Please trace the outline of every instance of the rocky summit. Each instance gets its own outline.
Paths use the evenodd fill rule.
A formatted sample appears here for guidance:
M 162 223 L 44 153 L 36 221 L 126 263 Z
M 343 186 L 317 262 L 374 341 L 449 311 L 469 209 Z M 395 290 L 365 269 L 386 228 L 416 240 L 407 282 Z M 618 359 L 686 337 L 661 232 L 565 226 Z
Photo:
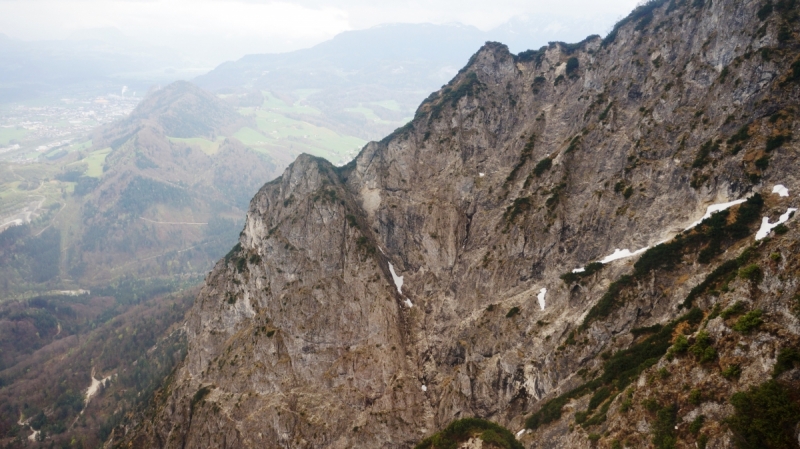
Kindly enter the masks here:
M 524 448 L 599 447 L 796 447 L 800 407 L 799 234 L 796 216 L 800 192 L 797 135 L 800 89 L 799 5 L 793 0 L 673 0 L 647 2 L 618 24 L 605 39 L 594 35 L 577 44 L 558 43 L 515 55 L 500 43 L 486 43 L 450 83 L 421 103 L 414 120 L 381 141 L 368 144 L 351 163 L 341 168 L 303 154 L 277 179 L 263 186 L 252 200 L 239 242 L 209 275 L 186 321 L 189 353 L 146 415 L 114 432 L 115 444 L 132 447 L 387 448 L 452 447 L 438 431 L 450 429 L 453 446 L 513 447 L 489 426 L 508 428 Z M 482 418 L 478 427 L 447 425 L 463 418 Z

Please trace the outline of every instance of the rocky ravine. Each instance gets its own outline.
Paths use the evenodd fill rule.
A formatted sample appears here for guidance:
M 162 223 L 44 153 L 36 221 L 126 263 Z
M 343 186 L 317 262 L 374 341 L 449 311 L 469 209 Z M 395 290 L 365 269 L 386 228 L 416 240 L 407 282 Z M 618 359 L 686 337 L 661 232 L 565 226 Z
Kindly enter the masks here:
M 280 178 L 264 186 L 252 201 L 240 243 L 212 271 L 188 318 L 189 354 L 152 411 L 156 415 L 117 440 L 138 447 L 289 447 L 293 448 L 410 447 L 456 418 L 475 416 L 490 419 L 517 431 L 545 402 L 607 372 L 610 354 L 641 343 L 642 328 L 679 318 L 687 294 L 721 264 L 752 244 L 758 224 L 751 221 L 709 243 L 710 225 L 698 228 L 695 246 L 684 246 L 677 267 L 668 264 L 631 268 L 635 257 L 607 263 L 599 273 L 562 281 L 562 275 L 625 248 L 632 252 L 670 239 L 702 217 L 708 206 L 760 194 L 765 204 L 752 210 L 775 218 L 798 204 L 797 146 L 790 137 L 796 126 L 800 68 L 792 69 L 798 47 L 795 3 L 783 1 L 764 13 L 763 1 L 653 1 L 637 9 L 606 38 L 592 37 L 577 45 L 558 44 L 513 56 L 502 44 L 487 43 L 450 84 L 424 101 L 413 121 L 382 141 L 369 144 L 351 164 L 339 169 L 320 159 L 301 155 Z M 654 416 L 637 404 L 649 395 L 672 394 L 669 386 L 647 381 L 668 362 L 662 358 L 659 366 L 642 365 L 639 381 L 607 380 L 603 419 L 582 427 L 567 410 L 584 408 L 592 390 L 569 400 L 562 414 L 528 425 L 536 430 L 518 434 L 525 447 L 639 446 L 649 444 Z M 720 388 L 723 394 L 763 382 L 775 362 L 776 344 L 797 340 L 800 329 L 789 304 L 797 286 L 797 263 L 787 255 L 784 265 L 762 269 L 764 283 L 750 289 L 737 280 L 694 301 L 704 316 L 734 300 L 765 305 L 782 333 L 771 345 L 753 344 L 738 384 Z M 673 358 L 675 397 L 718 374 L 707 364 L 695 369 L 689 357 Z M 721 398 L 708 418 L 712 448 L 732 445 L 731 433 L 720 422 L 732 412 Z M 787 232 L 747 254 L 754 261 L 770 263 L 771 249 L 791 248 L 797 236 L 792 217 Z M 692 319 L 676 324 L 694 341 L 699 326 L 715 327 Z M 633 271 L 635 276 L 604 298 L 610 283 Z M 714 333 L 721 368 L 729 347 Z M 680 429 L 680 443 L 693 446 L 696 435 Z M 771 193 L 776 183 L 788 189 L 789 197 Z M 618 404 L 636 397 L 627 416 Z M 732 208 L 729 222 L 746 216 Z

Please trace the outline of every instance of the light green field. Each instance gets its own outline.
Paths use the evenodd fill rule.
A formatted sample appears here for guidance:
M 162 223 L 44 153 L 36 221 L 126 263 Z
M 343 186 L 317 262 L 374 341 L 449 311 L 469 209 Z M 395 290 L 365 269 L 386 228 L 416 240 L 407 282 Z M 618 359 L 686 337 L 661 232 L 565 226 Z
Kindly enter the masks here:
M 293 91 L 293 94 L 299 97 L 300 100 L 304 100 L 310 96 L 314 94 L 323 91 L 320 89 L 300 89 Z
M 81 161 L 87 164 L 88 166 L 85 176 L 100 178 L 103 173 L 103 165 L 106 157 L 111 152 L 111 148 L 105 148 L 91 153 Z
M 251 146 L 255 146 L 264 145 L 271 142 L 272 139 L 269 139 L 260 133 L 260 132 L 249 127 L 242 128 L 232 136 L 236 138 L 246 145 Z
M 375 102 L 374 102 L 370 104 L 375 104 L 383 107 L 390 110 L 395 111 L 401 111 L 401 107 L 399 103 L 397 101 L 393 100 L 383 100 L 385 101 Z
M 340 163 L 345 159 L 349 159 L 348 155 L 364 146 L 367 141 L 351 136 L 343 136 L 330 129 L 291 119 L 273 111 L 256 111 L 256 121 L 260 132 L 247 128 L 240 130 L 235 136 L 250 146 L 267 145 L 292 149 L 294 153 L 304 152 L 325 158 L 334 163 Z
M 201 137 L 193 138 L 182 138 L 168 137 L 169 140 L 174 143 L 182 143 L 191 146 L 195 146 L 208 155 L 212 155 L 217 153 L 221 144 L 225 138 L 224 136 L 219 136 L 215 142 Z
M 319 110 L 310 106 L 304 105 L 298 105 L 297 103 L 290 105 L 268 92 L 264 92 L 265 101 L 261 108 L 278 112 L 298 114 L 303 114 L 318 115 L 322 113 Z M 305 90 L 301 92 L 311 92 L 306 97 L 312 93 L 312 90 Z M 301 97 L 302 100 L 305 97 Z
M 24 128 L 20 129 L 14 128 L 6 128 L 2 127 L 4 128 L 0 128 L 0 145 L 7 146 L 11 140 L 19 140 L 23 138 L 27 135 L 28 131 Z
M 362 105 L 358 107 L 354 108 L 347 108 L 343 110 L 350 112 L 358 113 L 364 115 L 367 119 L 376 123 L 394 125 L 398 122 L 384 120 L 377 116 L 372 109 L 370 109 Z

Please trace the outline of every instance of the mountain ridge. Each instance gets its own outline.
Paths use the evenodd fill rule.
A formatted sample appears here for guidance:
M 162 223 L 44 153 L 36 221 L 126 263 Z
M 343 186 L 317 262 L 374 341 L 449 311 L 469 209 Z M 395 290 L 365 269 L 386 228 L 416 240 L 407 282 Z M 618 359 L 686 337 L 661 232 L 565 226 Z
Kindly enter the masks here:
M 712 317 L 714 308 L 740 300 L 769 311 L 771 320 L 790 330 L 783 340 L 794 345 L 800 329 L 790 308 L 797 259 L 786 252 L 780 267 L 767 261 L 781 245 L 796 246 L 793 224 L 773 242 L 754 242 L 758 215 L 777 216 L 796 203 L 796 193 L 785 199 L 769 193 L 778 184 L 797 192 L 796 149 L 788 137 L 796 125 L 793 107 L 797 91 L 792 65 L 797 58 L 795 8 L 761 18 L 759 3 L 669 1 L 644 4 L 605 37 L 513 55 L 501 44 L 487 43 L 448 85 L 421 104 L 413 121 L 380 142 L 369 143 L 352 163 L 338 169 L 319 159 L 301 155 L 280 178 L 265 185 L 252 200 L 240 242 L 214 269 L 190 313 L 187 328 L 190 349 L 185 362 L 153 411 L 154 421 L 141 420 L 122 441 L 164 447 L 244 446 L 297 447 L 409 447 L 462 416 L 489 418 L 517 432 L 525 447 L 587 447 L 602 439 L 605 445 L 673 441 L 699 442 L 700 434 L 676 423 L 669 400 L 680 402 L 682 416 L 698 415 L 669 373 L 705 369 L 716 391 L 730 376 L 707 364 L 697 368 L 688 357 L 663 358 L 678 326 L 701 352 L 716 342 L 720 360 L 741 363 L 741 391 L 757 385 L 772 368 L 770 348 L 752 349 L 752 364 L 737 358 L 726 334 L 748 328 Z M 651 246 L 639 259 L 605 264 L 572 281 L 566 274 L 625 247 L 633 251 Z M 712 205 L 757 195 L 764 202 L 711 217 L 695 230 L 683 231 Z M 723 421 L 729 414 L 710 413 L 705 439 L 726 448 L 734 441 Z M 748 271 L 736 262 L 760 264 L 770 290 L 747 289 Z M 652 408 L 629 403 L 632 418 L 644 420 L 646 429 L 625 418 L 621 403 L 633 397 L 656 401 Z M 652 342 L 661 352 L 653 363 L 637 359 Z M 701 383 L 687 374 L 680 377 L 699 388 Z M 720 273 L 734 277 L 718 287 Z M 721 394 L 704 403 L 712 410 Z

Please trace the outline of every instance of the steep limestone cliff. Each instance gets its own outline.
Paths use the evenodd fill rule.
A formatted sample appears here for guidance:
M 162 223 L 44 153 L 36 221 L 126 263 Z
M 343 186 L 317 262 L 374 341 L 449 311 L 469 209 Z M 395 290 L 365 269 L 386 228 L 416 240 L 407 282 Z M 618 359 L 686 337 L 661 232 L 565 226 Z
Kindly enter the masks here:
M 798 203 L 797 149 L 793 141 L 800 76 L 795 3 L 745 1 L 684 1 L 652 2 L 638 8 L 607 36 L 513 55 L 501 44 L 487 43 L 449 84 L 422 103 L 413 122 L 379 142 L 368 144 L 352 163 L 342 168 L 302 155 L 280 178 L 264 186 L 252 201 L 240 243 L 213 270 L 188 319 L 189 355 L 153 411 L 155 417 L 118 439 L 138 447 L 290 447 L 294 448 L 409 447 L 458 418 L 478 416 L 521 431 L 518 436 L 526 447 L 646 446 L 669 416 L 691 417 L 688 392 L 705 384 L 721 393 L 706 403 L 712 447 L 729 447 L 734 439 L 722 420 L 734 413 L 723 394 L 760 384 L 772 372 L 778 346 L 798 340 L 800 326 L 790 307 L 797 288 L 797 262 L 786 248 L 797 247 L 793 216 L 781 233 L 738 259 L 761 267 L 785 256 L 770 268 L 761 268 L 761 283 L 735 278 L 739 266 L 731 263 L 752 243 L 762 214 L 773 220 Z M 740 300 L 772 316 L 765 335 L 749 333 L 724 345 L 722 335 L 733 333 L 712 312 Z M 718 370 L 681 355 L 661 358 L 679 334 L 695 344 L 702 327 L 716 343 Z M 703 216 L 709 205 L 755 197 L 687 233 L 680 234 Z M 743 369 L 734 387 L 719 373 L 739 344 L 753 348 L 736 362 Z M 633 253 L 669 241 L 674 243 L 564 276 L 625 248 Z M 664 405 L 669 396 L 678 409 L 639 406 L 647 398 Z M 700 437 L 685 425 L 679 436 L 687 446 Z M 725 284 L 709 275 L 724 266 Z M 788 190 L 788 196 L 771 193 L 778 183 Z

